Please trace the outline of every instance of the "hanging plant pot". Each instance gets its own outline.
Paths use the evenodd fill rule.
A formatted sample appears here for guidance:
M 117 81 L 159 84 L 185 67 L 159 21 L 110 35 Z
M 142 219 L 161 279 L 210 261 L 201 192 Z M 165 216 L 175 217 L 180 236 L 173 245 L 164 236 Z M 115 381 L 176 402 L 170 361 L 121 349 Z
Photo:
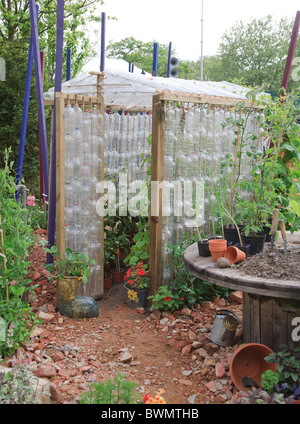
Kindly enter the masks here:
M 218 258 L 223 257 L 225 252 L 227 248 L 227 242 L 225 239 L 221 239 L 215 238 L 217 239 L 210 239 L 209 242 L 209 249 L 211 253 L 212 258 L 214 262 L 217 262 Z
M 121 271 L 112 270 L 110 271 L 112 276 L 112 282 L 115 283 L 122 283 L 124 281 L 124 277 L 125 271 L 124 269 L 119 270 Z
M 245 236 L 246 235 L 242 234 L 242 241 L 244 245 L 251 244 L 249 252 L 250 256 L 257 254 L 263 251 L 265 242 L 266 234 L 262 233 L 257 234 Z
M 109 290 L 111 288 L 112 280 L 112 275 L 110 273 L 106 273 L 108 274 L 105 274 L 104 281 L 104 290 Z
M 270 363 L 266 362 L 264 358 L 274 352 L 268 347 L 262 344 L 254 343 L 247 343 L 241 345 L 233 354 L 230 360 L 229 369 L 232 380 L 239 391 L 248 391 L 252 388 L 248 386 L 249 382 L 254 382 L 257 386 L 261 387 L 261 377 L 264 372 L 269 369 L 273 371 L 277 370 L 277 364 Z
M 81 284 L 81 280 L 76 276 L 66 276 L 59 280 L 58 279 L 57 288 L 57 292 L 58 304 L 60 300 L 64 300 L 65 301 L 70 302 L 74 300 L 78 291 L 79 287 Z
M 131 290 L 132 290 L 132 288 L 125 284 L 126 296 L 126 302 L 129 308 L 134 309 L 143 307 L 144 308 L 146 307 L 147 303 L 148 292 L 148 288 L 143 289 L 139 290 L 135 290 L 137 294 L 137 301 L 133 300 L 128 297 L 128 291 Z
M 207 257 L 211 256 L 211 254 L 209 250 L 209 244 L 208 239 L 204 239 L 206 240 L 199 241 L 197 242 L 198 246 L 198 248 L 199 256 L 203 257 Z

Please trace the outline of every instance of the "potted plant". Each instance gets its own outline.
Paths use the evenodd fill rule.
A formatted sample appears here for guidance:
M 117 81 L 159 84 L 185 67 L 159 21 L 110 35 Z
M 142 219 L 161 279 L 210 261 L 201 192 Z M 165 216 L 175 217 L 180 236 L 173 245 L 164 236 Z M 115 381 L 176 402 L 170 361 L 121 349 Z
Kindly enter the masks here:
M 147 298 L 149 286 L 150 285 L 149 274 L 147 270 L 147 266 L 141 261 L 138 265 L 129 268 L 126 273 L 124 280 L 125 280 L 125 287 L 127 294 L 127 302 L 128 306 L 133 307 L 145 307 L 146 305 Z
M 44 248 L 45 251 L 53 256 L 54 260 L 53 264 L 45 264 L 44 266 L 52 275 L 51 279 L 57 279 L 57 298 L 59 304 L 59 299 L 69 302 L 74 300 L 81 283 L 87 283 L 91 270 L 91 266 L 96 264 L 96 259 L 91 259 L 90 261 L 88 254 L 81 252 L 73 251 L 69 248 L 65 249 L 65 254 L 63 258 L 61 258 L 56 246 L 52 246 L 51 248 Z

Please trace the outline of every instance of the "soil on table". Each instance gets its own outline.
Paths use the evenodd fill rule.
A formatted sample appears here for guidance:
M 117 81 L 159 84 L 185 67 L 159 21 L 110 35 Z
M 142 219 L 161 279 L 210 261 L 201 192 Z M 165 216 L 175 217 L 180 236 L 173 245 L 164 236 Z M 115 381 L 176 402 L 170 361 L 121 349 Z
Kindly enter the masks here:
M 175 312 L 171 315 L 143 310 L 130 309 L 126 304 L 126 294 L 123 284 L 114 284 L 111 289 L 105 292 L 103 298 L 98 300 L 100 312 L 99 317 L 88 319 L 73 319 L 60 315 L 55 308 L 56 286 L 46 278 L 50 275 L 43 267 L 47 257 L 38 242 L 32 250 L 29 259 L 31 263 L 28 276 L 38 286 L 28 299 L 34 311 L 43 319 L 43 323 L 36 328 L 33 334 L 33 343 L 25 348 L 33 354 L 32 362 L 36 375 L 50 380 L 51 390 L 51 403 L 78 403 L 80 394 L 88 389 L 91 383 L 104 382 L 113 377 L 119 372 L 126 375 L 126 379 L 138 383 L 138 390 L 142 397 L 149 393 L 153 395 L 160 389 L 164 390 L 164 396 L 168 404 L 212 404 L 232 403 L 237 390 L 232 382 L 229 371 L 229 362 L 233 352 L 241 342 L 242 328 L 242 293 L 238 292 L 231 296 L 230 301 L 218 298 L 195 305 L 194 310 L 186 309 Z M 216 309 L 225 307 L 236 313 L 241 321 L 236 333 L 235 347 L 221 347 L 210 340 Z M 46 234 L 39 230 L 37 237 L 46 239 Z
M 273 279 L 286 280 L 299 281 L 300 277 L 300 253 L 290 252 L 286 254 L 274 249 L 272 254 L 270 257 L 270 253 L 267 249 L 262 253 L 252 256 L 242 263 L 236 266 L 248 274 L 253 276 L 266 278 L 267 279 Z
M 248 274 L 256 277 L 260 277 L 268 279 L 289 280 L 296 281 L 300 281 L 300 238 L 298 233 L 289 237 L 289 241 L 287 245 L 287 251 L 285 255 L 282 239 L 278 241 L 271 251 L 271 244 L 266 242 L 264 251 L 256 255 L 250 257 L 246 260 L 236 266 L 239 269 L 241 269 Z

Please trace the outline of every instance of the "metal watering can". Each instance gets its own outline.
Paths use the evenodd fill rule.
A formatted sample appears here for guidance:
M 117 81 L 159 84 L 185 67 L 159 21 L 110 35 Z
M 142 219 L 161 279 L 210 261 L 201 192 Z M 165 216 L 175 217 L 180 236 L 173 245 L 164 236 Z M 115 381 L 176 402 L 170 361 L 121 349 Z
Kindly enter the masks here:
M 215 318 L 213 326 L 211 333 L 210 340 L 216 344 L 223 346 L 233 346 L 234 342 L 235 333 L 239 323 L 239 320 L 236 314 L 229 310 L 223 309 L 219 309 L 221 310 L 216 311 Z

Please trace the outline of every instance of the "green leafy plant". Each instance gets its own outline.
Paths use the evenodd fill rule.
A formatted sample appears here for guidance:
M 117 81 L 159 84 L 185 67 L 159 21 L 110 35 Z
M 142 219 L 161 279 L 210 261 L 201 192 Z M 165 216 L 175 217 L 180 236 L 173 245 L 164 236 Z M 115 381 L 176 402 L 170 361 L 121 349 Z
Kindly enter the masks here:
M 269 355 L 265 357 L 265 361 L 269 363 L 273 363 L 277 364 L 278 380 L 278 384 L 285 385 L 283 393 L 288 396 L 297 393 L 297 399 L 300 398 L 300 348 L 295 346 L 292 342 L 291 344 L 281 346 L 278 352 Z
M 147 218 L 143 217 L 139 217 L 139 221 L 137 225 L 137 232 L 133 239 L 133 244 L 128 255 L 123 262 L 129 266 L 137 266 L 142 260 L 146 267 L 148 267 L 149 259 L 150 232 L 150 224 Z
M 273 392 L 276 385 L 279 381 L 279 376 L 277 372 L 271 370 L 267 370 L 262 374 L 261 379 L 261 386 L 263 390 L 268 392 L 271 393 Z
M 152 300 L 152 304 L 150 308 L 151 310 L 166 311 L 172 312 L 176 310 L 180 309 L 183 304 L 184 298 L 179 297 L 179 294 L 172 291 L 166 286 L 160 286 L 158 290 L 155 295 L 150 296 L 147 298 Z
M 35 326 L 42 322 L 32 310 L 30 306 L 27 302 L 23 302 L 19 297 L 11 297 L 8 303 L 6 299 L 0 301 L 0 317 L 5 321 L 5 332 L 6 336 L 4 340 L 0 340 L 0 356 L 9 356 L 13 355 L 22 343 L 28 343 Z
M 33 230 L 38 229 L 36 228 L 46 229 L 47 227 L 47 214 L 45 208 L 38 199 L 34 198 L 36 197 L 32 195 L 31 196 L 27 196 L 27 203 L 26 214 L 27 222 Z
M 51 248 L 43 248 L 46 252 L 51 254 L 55 259 L 54 263 L 49 264 L 45 264 L 44 267 L 52 274 L 51 279 L 56 278 L 60 280 L 65 276 L 76 276 L 81 279 L 83 283 L 87 283 L 88 278 L 91 272 L 90 266 L 96 264 L 96 260 L 92 259 L 90 260 L 88 255 L 85 253 L 74 251 L 68 247 L 65 251 L 65 258 L 59 259 L 60 256 L 56 246 L 52 246 Z
M 140 395 L 136 391 L 138 384 L 134 382 L 128 381 L 125 379 L 125 375 L 118 373 L 114 378 L 110 379 L 106 382 L 102 382 L 94 384 L 92 384 L 90 390 L 85 392 L 81 394 L 80 404 L 137 404 L 142 403 Z

